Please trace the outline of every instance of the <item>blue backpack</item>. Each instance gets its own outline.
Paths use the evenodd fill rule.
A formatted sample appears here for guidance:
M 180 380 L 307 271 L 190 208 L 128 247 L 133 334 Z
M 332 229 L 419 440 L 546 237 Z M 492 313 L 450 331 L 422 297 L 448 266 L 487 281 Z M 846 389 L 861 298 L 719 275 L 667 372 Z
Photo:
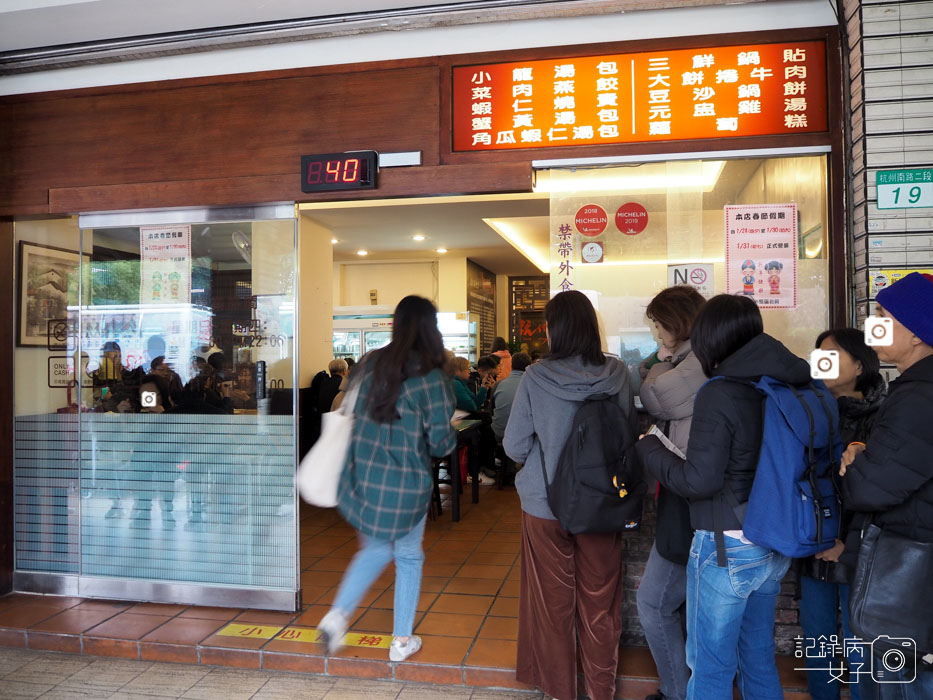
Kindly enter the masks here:
M 823 383 L 818 380 L 805 387 L 795 387 L 768 376 L 751 384 L 764 395 L 762 441 L 757 468 L 748 502 L 740 505 L 732 491 L 726 488 L 725 495 L 742 522 L 743 536 L 756 544 L 793 558 L 810 556 L 832 547 L 840 532 L 841 506 L 834 480 L 842 452 L 837 403 Z

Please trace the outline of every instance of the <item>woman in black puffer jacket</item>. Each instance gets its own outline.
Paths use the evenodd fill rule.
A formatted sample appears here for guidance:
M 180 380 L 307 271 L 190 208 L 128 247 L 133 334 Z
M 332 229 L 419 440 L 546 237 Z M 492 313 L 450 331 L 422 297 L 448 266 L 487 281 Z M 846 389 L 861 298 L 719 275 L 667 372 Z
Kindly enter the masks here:
M 858 551 L 861 530 L 864 524 L 864 515 L 844 511 L 842 521 L 844 541 L 837 539 L 834 547 L 817 555 L 797 561 L 800 590 L 800 620 L 805 640 L 838 635 L 841 609 L 842 638 L 852 638 L 849 622 L 849 585 Z M 867 441 L 878 409 L 885 395 L 885 385 L 880 373 L 880 362 L 874 350 L 865 344 L 863 332 L 852 327 L 822 332 L 816 342 L 816 348 L 839 352 L 839 377 L 824 381 L 838 402 L 842 445 Z M 807 656 L 809 692 L 814 700 L 839 700 L 841 684 L 833 680 L 824 660 Z M 871 680 L 868 674 L 857 674 L 848 686 L 851 698 L 859 700 Z M 850 666 L 864 661 L 864 656 L 855 647 L 848 650 Z

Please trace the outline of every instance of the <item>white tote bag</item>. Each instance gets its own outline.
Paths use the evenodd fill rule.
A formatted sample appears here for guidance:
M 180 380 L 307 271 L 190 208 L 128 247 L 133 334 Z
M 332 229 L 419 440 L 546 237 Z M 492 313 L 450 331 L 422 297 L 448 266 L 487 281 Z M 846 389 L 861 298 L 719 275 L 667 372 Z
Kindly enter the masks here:
M 312 505 L 328 508 L 336 507 L 339 481 L 346 462 L 354 423 L 354 411 L 361 381 L 357 381 L 347 395 L 345 400 L 337 411 L 330 411 L 322 415 L 321 436 L 301 461 L 298 476 L 298 484 L 299 492 L 303 500 Z

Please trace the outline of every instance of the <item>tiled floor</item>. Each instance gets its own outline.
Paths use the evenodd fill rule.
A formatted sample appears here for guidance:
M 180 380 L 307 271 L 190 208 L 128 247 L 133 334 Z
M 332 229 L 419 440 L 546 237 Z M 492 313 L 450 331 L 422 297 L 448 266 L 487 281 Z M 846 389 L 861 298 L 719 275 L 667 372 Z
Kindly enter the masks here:
M 293 613 L 93 600 L 16 594 L 0 599 L 0 645 L 151 662 L 167 662 L 299 672 L 337 676 L 475 687 L 530 689 L 514 679 L 518 607 L 520 511 L 515 490 L 483 488 L 479 504 L 471 504 L 468 494 L 462 498 L 461 522 L 451 523 L 449 507 L 426 527 L 424 575 L 415 630 L 424 640 L 423 650 L 404 663 L 389 663 L 386 648 L 347 647 L 336 656 L 326 656 L 322 644 L 295 640 L 279 628 L 315 628 L 335 596 L 337 585 L 357 547 L 354 533 L 333 510 L 302 509 L 301 539 L 303 610 Z M 390 567 L 367 594 L 351 625 L 352 631 L 369 635 L 389 634 L 392 627 L 393 571 Z M 650 654 L 642 647 L 627 647 L 620 653 L 618 698 L 641 698 L 657 689 L 657 676 Z M 788 698 L 796 697 L 806 680 L 792 669 L 794 659 L 779 658 Z M 230 624 L 242 625 L 246 636 L 219 634 Z M 207 669 L 196 667 L 190 673 L 208 673 Z

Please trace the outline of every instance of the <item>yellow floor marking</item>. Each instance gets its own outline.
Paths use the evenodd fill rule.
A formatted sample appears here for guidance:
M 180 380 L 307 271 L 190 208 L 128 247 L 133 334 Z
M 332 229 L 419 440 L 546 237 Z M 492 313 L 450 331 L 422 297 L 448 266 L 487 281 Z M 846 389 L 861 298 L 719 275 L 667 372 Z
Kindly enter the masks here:
M 290 627 L 284 628 L 279 626 L 242 624 L 231 623 L 216 633 L 223 636 L 232 636 L 245 638 L 268 639 L 276 638 L 280 640 L 310 643 L 318 643 L 322 641 L 321 633 L 314 628 L 298 627 Z M 390 648 L 392 635 L 382 634 L 348 632 L 345 637 L 344 645 L 349 647 L 370 648 Z
M 356 633 L 350 632 L 345 635 L 344 645 L 349 647 L 370 648 L 390 648 L 392 635 L 365 633 Z M 297 641 L 309 643 L 318 643 L 322 641 L 321 633 L 314 628 L 288 627 L 281 631 L 277 638 L 278 640 Z
M 231 636 L 249 638 L 270 639 L 276 636 L 283 628 L 279 626 L 248 624 L 236 624 L 230 623 L 216 634 L 224 636 Z

